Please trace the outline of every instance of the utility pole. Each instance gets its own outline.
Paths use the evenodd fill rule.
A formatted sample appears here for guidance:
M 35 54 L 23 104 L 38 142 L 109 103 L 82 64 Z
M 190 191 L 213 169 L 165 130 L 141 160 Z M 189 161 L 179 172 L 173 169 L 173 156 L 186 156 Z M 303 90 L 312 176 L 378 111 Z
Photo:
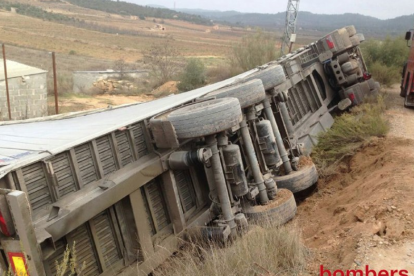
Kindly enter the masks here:
M 281 49 L 281 53 L 282 55 L 286 54 L 286 49 L 290 53 L 292 49 L 292 47 L 296 40 L 296 26 L 299 9 L 299 6 L 300 0 L 288 0 L 288 4 L 286 14 L 286 18 L 284 34 L 282 38 Z
M 53 71 L 54 89 L 55 107 L 55 114 L 59 114 L 58 96 L 57 83 L 56 65 L 56 63 L 55 52 L 52 52 L 52 61 Z
M 10 121 L 12 119 L 11 114 L 10 97 L 9 92 L 8 81 L 7 68 L 7 64 L 6 53 L 5 46 L 6 45 L 2 44 L 2 48 L 3 60 L 5 81 L 6 91 L 7 102 L 8 110 L 8 116 Z

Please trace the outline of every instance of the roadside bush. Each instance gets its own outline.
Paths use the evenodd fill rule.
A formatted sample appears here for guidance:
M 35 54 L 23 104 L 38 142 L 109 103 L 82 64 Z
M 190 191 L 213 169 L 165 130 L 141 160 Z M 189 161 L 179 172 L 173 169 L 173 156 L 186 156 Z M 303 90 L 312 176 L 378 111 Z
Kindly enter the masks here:
M 154 87 L 162 84 L 173 79 L 180 71 L 182 66 L 182 58 L 181 54 L 172 44 L 170 40 L 167 40 L 161 43 L 152 45 L 149 51 L 144 52 L 144 62 L 150 66 L 151 70 L 151 76 L 155 83 L 153 85 Z
M 249 70 L 273 60 L 277 59 L 279 56 L 276 49 L 275 45 L 276 37 L 268 33 L 259 30 L 253 34 L 243 37 L 239 44 L 234 45 L 229 55 L 230 62 L 232 66 L 240 69 L 243 71 Z
M 172 258 L 159 269 L 152 273 L 156 276 L 179 276 L 183 275 L 202 276 L 233 275 L 253 276 L 262 275 L 296 275 L 305 269 L 308 251 L 304 246 L 301 239 L 301 235 L 298 226 L 291 224 L 287 226 L 278 227 L 269 222 L 263 225 L 257 226 L 252 226 L 250 232 L 238 239 L 228 247 L 223 247 L 213 244 L 202 247 L 190 242 L 177 256 Z
M 386 86 L 390 86 L 400 81 L 401 75 L 402 66 L 401 65 L 401 69 L 395 66 L 390 66 L 390 67 L 378 61 L 374 61 L 369 67 L 369 72 L 374 76 L 375 80 Z
M 400 81 L 403 66 L 409 54 L 409 49 L 406 44 L 406 41 L 401 37 L 399 37 L 392 39 L 388 37 L 384 41 L 370 40 L 364 42 L 361 46 L 365 60 L 369 70 L 376 80 L 387 86 L 396 83 Z
M 352 156 L 361 145 L 373 137 L 384 137 L 389 130 L 389 125 L 383 114 L 386 108 L 384 98 L 380 96 L 376 102 L 371 102 L 355 107 L 349 112 L 337 117 L 334 124 L 331 129 L 318 135 L 318 144 L 313 148 L 312 158 L 319 169 L 321 175 L 328 174 L 335 171 L 335 165 L 339 164 L 342 160 L 348 156 Z
M 192 90 L 198 88 L 202 86 L 206 83 L 206 70 L 204 64 L 201 60 L 197 59 L 190 59 L 187 63 L 187 64 L 179 79 L 180 82 L 177 86 L 180 91 L 187 91 Z

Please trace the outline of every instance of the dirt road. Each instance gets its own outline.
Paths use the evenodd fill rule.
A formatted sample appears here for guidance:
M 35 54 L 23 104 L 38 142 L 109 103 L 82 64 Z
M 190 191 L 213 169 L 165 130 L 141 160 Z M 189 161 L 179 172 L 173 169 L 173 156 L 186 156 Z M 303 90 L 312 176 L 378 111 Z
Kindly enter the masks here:
M 59 98 L 59 105 L 60 113 L 67 113 L 72 112 L 89 110 L 102 108 L 106 108 L 109 106 L 113 106 L 143 102 L 145 102 L 156 99 L 155 97 L 150 95 L 143 94 L 138 96 L 114 95 L 100 95 L 96 96 L 74 95 Z M 48 100 L 49 110 L 49 115 L 54 114 L 54 99 L 51 95 Z
M 390 121 L 391 129 L 389 135 L 392 136 L 410 139 L 414 139 L 414 109 L 404 108 L 403 103 L 403 98 L 399 97 L 399 85 L 394 85 L 389 91 L 389 96 L 387 99 L 387 105 L 389 105 L 389 109 L 387 111 L 387 115 Z
M 378 271 L 382 269 L 389 270 L 400 270 L 404 269 L 414 275 L 414 132 L 414 110 L 403 109 L 403 99 L 399 97 L 398 87 L 389 88 L 387 103 L 389 107 L 385 114 L 389 119 L 391 127 L 388 137 L 367 142 L 359 152 L 340 166 L 341 173 L 329 179 L 322 179 L 319 184 L 318 190 L 300 204 L 296 220 L 303 230 L 304 243 L 311 249 L 313 259 L 309 264 L 308 271 L 309 275 L 319 275 L 320 264 L 332 271 L 339 269 L 344 270 L 369 267 Z

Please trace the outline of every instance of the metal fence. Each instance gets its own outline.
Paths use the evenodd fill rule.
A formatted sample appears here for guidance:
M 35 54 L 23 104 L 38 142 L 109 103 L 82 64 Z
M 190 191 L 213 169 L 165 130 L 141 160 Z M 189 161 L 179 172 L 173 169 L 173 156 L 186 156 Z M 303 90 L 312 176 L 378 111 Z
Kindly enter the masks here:
M 20 47 L 8 44 L 2 44 L 2 53 L 0 71 L 0 121 L 25 119 L 35 117 L 58 114 L 64 112 L 65 106 L 61 106 L 60 96 L 66 97 L 73 92 L 73 71 L 104 71 L 110 69 L 116 69 L 116 61 L 110 60 L 99 59 L 77 55 L 73 50 L 68 53 L 58 53 Z

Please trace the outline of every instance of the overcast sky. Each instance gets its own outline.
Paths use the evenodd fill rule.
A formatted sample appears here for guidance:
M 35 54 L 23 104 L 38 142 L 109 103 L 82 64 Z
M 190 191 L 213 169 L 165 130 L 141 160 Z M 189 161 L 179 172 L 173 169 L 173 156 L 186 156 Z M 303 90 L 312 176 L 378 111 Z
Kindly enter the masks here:
M 394 18 L 398 16 L 414 14 L 414 0 L 300 0 L 300 11 L 309 11 L 314 13 L 335 14 L 339 14 L 348 12 L 353 13 L 358 13 L 384 19 Z M 177 8 L 205 9 L 212 10 L 219 10 L 223 11 L 232 10 L 243 12 L 274 13 L 285 11 L 287 4 L 287 0 L 198 0 L 126 0 L 126 1 L 144 5 L 152 4 L 157 5 L 161 5 L 172 9 L 175 1 Z

